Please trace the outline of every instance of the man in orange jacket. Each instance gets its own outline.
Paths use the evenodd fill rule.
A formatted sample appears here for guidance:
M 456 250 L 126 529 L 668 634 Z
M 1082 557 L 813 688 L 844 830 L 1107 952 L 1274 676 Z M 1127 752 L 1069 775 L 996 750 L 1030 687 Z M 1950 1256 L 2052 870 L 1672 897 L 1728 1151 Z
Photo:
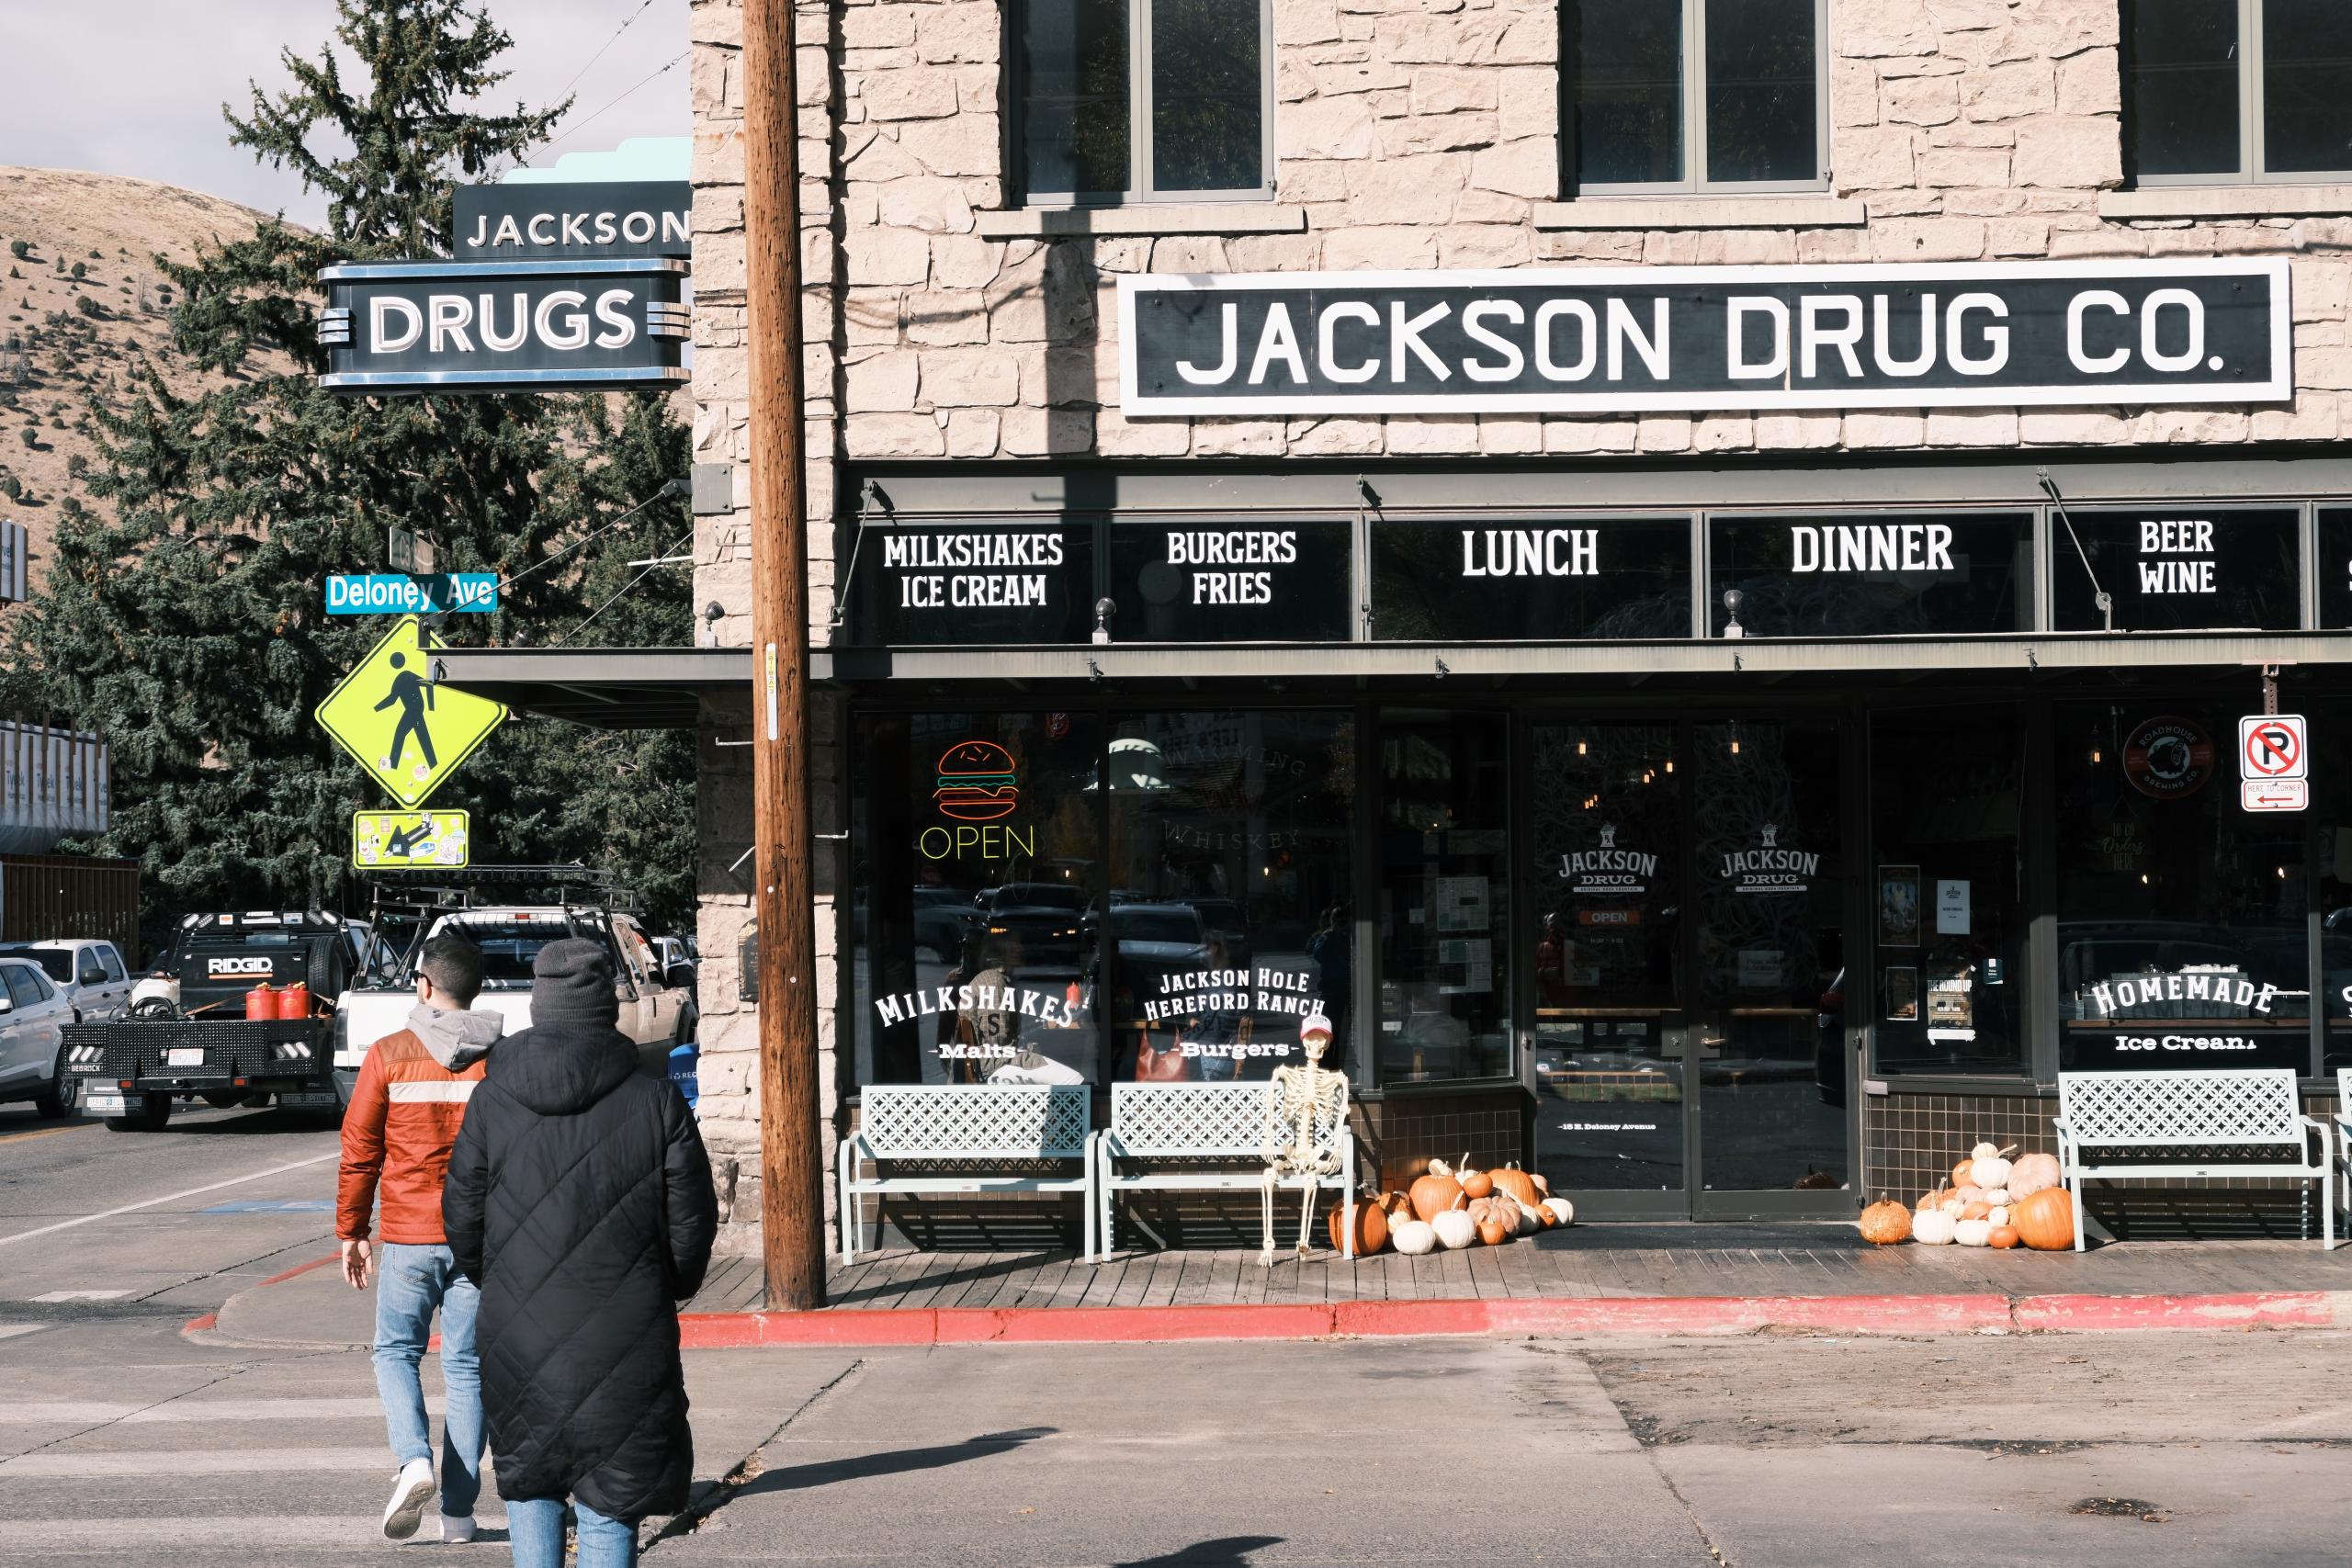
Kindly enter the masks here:
M 482 953 L 462 936 L 444 935 L 424 943 L 417 964 L 417 1000 L 405 1028 L 370 1044 L 343 1123 L 337 1218 L 344 1277 L 355 1289 L 365 1288 L 370 1270 L 369 1221 L 381 1190 L 381 1235 L 373 1360 L 398 1472 L 382 1523 L 386 1537 L 404 1540 L 416 1532 L 436 1481 L 419 1369 L 436 1307 L 441 1314 L 441 1365 L 446 1400 L 440 1489 L 443 1540 L 472 1540 L 483 1440 L 475 1324 L 480 1293 L 455 1268 L 442 1224 L 442 1187 L 469 1097 L 485 1071 L 487 1054 L 503 1031 L 502 1014 L 469 1010 L 485 976 Z

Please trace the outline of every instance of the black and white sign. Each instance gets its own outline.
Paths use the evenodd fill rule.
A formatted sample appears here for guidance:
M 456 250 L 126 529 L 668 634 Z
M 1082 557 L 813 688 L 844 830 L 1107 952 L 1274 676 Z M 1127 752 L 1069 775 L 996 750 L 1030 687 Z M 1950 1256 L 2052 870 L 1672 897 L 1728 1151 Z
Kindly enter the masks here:
M 1632 897 L 1645 894 L 1657 874 L 1658 858 L 1655 853 L 1616 843 L 1620 829 L 1614 823 L 1603 823 L 1598 829 L 1596 841 L 1589 847 L 1562 854 L 1557 871 L 1571 896 L 1578 897 Z
M 2241 717 L 2238 728 L 2241 778 L 2250 782 L 2308 777 L 2308 729 L 2302 715 L 2272 714 Z
M 2021 513 L 1714 517 L 1711 522 L 1708 610 L 1711 635 L 1748 637 L 1966 636 L 2031 630 L 2031 517 Z
M 2293 507 L 2213 507 L 2191 502 L 2112 511 L 2069 508 L 2064 518 L 2052 517 L 2051 530 L 2052 621 L 2058 630 L 2097 631 L 2108 626 L 2095 597 L 2102 590 L 2112 599 L 2112 629 L 2120 632 L 2234 629 L 2291 630 L 2301 626 L 2301 513 Z
M 514 183 L 458 186 L 454 192 L 454 252 L 466 260 L 528 260 L 639 257 L 687 259 L 691 253 L 692 185 L 681 181 Z
M 1804 893 L 1819 873 L 1819 854 L 1779 844 L 1780 827 L 1769 823 L 1760 827 L 1754 846 L 1724 852 L 1720 874 L 1731 891 L 1741 894 L 1770 894 Z
M 1586 518 L 1493 522 L 1379 519 L 1371 524 L 1373 636 L 1382 639 L 1466 641 L 1686 637 L 1690 635 L 1691 529 L 1688 517 L 1665 518 Z
M 351 392 L 549 390 L 585 388 L 663 387 L 686 381 L 683 353 L 689 335 L 684 263 L 650 259 L 620 261 L 345 264 L 320 273 L 329 299 L 319 318 L 319 341 L 329 352 L 325 388 Z
M 1110 595 L 1118 608 L 1111 627 L 1114 642 L 1345 641 L 1351 630 L 1352 526 L 1342 519 L 1212 518 L 1159 523 L 1118 521 L 1110 527 Z
M 2284 988 L 2237 967 L 2202 964 L 2168 972 L 2155 970 L 2111 976 L 2079 987 L 2064 1005 L 2070 1014 L 2062 1041 L 2061 1066 L 2067 1071 L 2291 1066 L 2302 1071 L 2309 1062 L 2309 1032 L 2301 988 Z
M 1093 525 L 1040 520 L 1021 522 L 890 523 L 865 525 L 856 545 L 850 592 L 855 605 L 854 640 L 862 645 L 1025 645 L 1085 642 L 1091 632 Z
M 1146 274 L 1120 278 L 1122 410 L 1125 416 L 1711 410 L 2285 401 L 2293 393 L 2287 263 L 2274 258 L 2120 262 L 1278 274 L 1209 276 Z

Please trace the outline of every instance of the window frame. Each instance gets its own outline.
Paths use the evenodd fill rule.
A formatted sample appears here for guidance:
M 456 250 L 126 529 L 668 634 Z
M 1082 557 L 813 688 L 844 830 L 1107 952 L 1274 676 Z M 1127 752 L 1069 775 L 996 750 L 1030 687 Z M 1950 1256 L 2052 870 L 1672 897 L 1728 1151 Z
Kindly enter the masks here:
M 2142 174 L 2134 166 L 2130 176 L 2132 188 L 2330 186 L 2352 183 L 2352 164 L 2335 171 L 2268 171 L 2264 72 L 2267 56 L 2265 28 L 2266 0 L 2235 0 L 2238 20 L 2238 134 L 2235 169 L 2211 173 Z M 2137 128 L 2126 110 L 2125 150 L 2128 161 L 2137 163 Z M 2127 55 L 2131 20 L 2127 15 L 2124 31 Z M 2128 66 L 2124 97 L 2129 100 Z
M 1257 0 L 1261 67 L 1261 184 L 1246 189 L 1200 191 L 1160 188 L 1153 182 L 1151 0 L 1118 0 L 1127 11 L 1128 187 L 1121 192 L 1038 191 L 1025 186 L 1028 90 L 1022 42 L 1031 16 L 1028 1 L 1005 6 L 1004 122 L 1007 128 L 1007 186 L 1020 189 L 1018 206 L 1023 209 L 1095 209 L 1238 202 L 1272 201 L 1277 185 L 1275 159 L 1275 49 L 1272 20 L 1273 0 Z
M 1706 0 L 1682 0 L 1682 125 L 1684 177 L 1674 181 L 1578 183 L 1576 178 L 1574 65 L 1564 48 L 1568 28 L 1561 27 L 1564 47 L 1560 65 L 1562 186 L 1572 198 L 1680 195 L 1713 197 L 1817 193 L 1830 189 L 1830 135 L 1829 0 L 1813 0 L 1815 29 L 1815 117 L 1816 174 L 1812 178 L 1792 181 L 1714 181 L 1707 177 L 1707 124 L 1704 67 Z

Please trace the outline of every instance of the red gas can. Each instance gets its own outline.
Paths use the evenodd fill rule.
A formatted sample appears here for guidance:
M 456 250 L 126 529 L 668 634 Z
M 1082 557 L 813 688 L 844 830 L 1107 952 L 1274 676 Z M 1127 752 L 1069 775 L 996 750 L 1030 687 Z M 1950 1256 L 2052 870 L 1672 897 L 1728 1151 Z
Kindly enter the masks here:
M 277 1017 L 277 992 L 269 985 L 265 983 L 245 993 L 245 1017 L 248 1021 L 269 1021 Z
M 310 994 L 306 983 L 298 981 L 277 991 L 276 998 L 276 1019 L 296 1021 L 307 1020 L 310 1015 Z

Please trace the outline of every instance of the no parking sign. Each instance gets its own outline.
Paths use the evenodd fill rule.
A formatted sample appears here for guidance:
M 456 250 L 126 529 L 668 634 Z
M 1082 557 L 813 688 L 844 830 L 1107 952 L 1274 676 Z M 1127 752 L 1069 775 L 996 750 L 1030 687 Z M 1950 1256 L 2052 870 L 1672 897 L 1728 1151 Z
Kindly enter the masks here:
M 2239 724 L 2239 751 L 2242 808 L 2251 811 L 2301 811 L 2308 807 L 2308 732 L 2304 716 L 2271 714 L 2242 717 Z

